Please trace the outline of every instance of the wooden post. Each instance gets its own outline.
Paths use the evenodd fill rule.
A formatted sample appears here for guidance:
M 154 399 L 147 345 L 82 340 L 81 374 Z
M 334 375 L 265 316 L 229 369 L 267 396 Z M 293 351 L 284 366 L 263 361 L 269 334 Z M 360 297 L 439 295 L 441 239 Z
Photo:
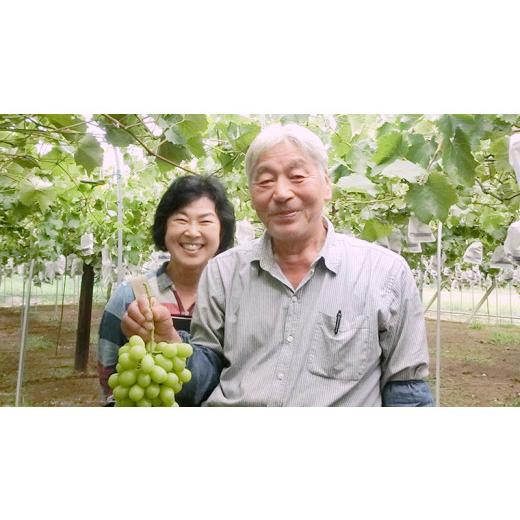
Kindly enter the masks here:
M 74 369 L 80 371 L 85 371 L 88 363 L 90 336 L 91 317 L 92 309 L 92 303 L 94 280 L 94 270 L 93 265 L 83 264 L 83 272 L 82 276 L 79 303 L 79 309 L 77 331 L 76 341 L 75 360 Z

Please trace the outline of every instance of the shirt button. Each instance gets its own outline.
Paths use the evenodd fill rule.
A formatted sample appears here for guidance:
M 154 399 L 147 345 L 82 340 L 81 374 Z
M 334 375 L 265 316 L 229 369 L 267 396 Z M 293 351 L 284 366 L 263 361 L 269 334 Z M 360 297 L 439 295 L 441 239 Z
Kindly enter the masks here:
M 287 342 L 290 343 L 292 342 L 294 338 L 292 337 L 294 336 L 290 335 L 287 337 Z
M 284 376 L 284 374 L 282 373 L 278 373 L 277 376 L 278 380 L 283 380 Z
M 296 296 L 292 296 L 291 300 L 293 303 L 297 302 L 297 298 Z

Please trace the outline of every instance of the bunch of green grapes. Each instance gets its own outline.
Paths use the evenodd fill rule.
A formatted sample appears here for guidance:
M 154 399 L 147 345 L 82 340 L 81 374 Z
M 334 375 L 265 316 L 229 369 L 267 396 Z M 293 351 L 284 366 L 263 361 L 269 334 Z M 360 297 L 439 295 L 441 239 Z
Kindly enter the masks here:
M 178 406 L 174 396 L 182 389 L 183 384 L 191 381 L 191 373 L 186 367 L 186 360 L 193 352 L 191 345 L 186 343 L 171 343 L 161 342 L 156 344 L 153 339 L 145 345 L 143 339 L 138 336 L 132 336 L 126 344 L 119 349 L 119 355 L 115 373 L 108 378 L 108 384 L 113 390 L 116 406 Z

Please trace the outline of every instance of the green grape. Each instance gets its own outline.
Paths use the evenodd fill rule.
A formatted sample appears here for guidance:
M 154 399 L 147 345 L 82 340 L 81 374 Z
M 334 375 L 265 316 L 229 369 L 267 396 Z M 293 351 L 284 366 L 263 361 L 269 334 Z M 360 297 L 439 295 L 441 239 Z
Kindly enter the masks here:
M 188 383 L 191 379 L 192 375 L 190 370 L 186 368 L 184 368 L 179 374 L 179 380 L 183 383 Z
M 116 373 L 112 373 L 108 380 L 108 386 L 113 389 L 119 384 L 119 375 Z
M 187 343 L 173 343 L 161 342 L 157 344 L 150 342 L 145 345 L 144 341 L 138 336 L 132 336 L 127 343 L 120 348 L 118 354 L 117 372 L 111 375 L 108 382 L 113 391 L 117 406 L 136 406 L 143 407 L 156 406 L 178 407 L 179 405 L 175 400 L 175 395 L 181 391 L 184 383 L 190 382 L 192 376 L 191 371 L 186 368 L 186 359 L 193 354 L 193 347 Z
M 179 382 L 179 378 L 176 373 L 171 372 L 167 374 L 167 380 L 162 384 L 172 388 L 174 388 Z
M 140 365 L 141 371 L 144 373 L 151 373 L 155 365 L 155 363 L 152 355 L 150 354 L 146 354 L 142 359 Z
M 159 395 L 160 391 L 160 387 L 157 383 L 153 382 L 151 382 L 149 386 L 146 387 L 145 392 L 145 396 L 149 399 L 153 399 L 157 397 Z
M 116 406 L 121 407 L 130 407 L 135 406 L 135 402 L 133 401 L 129 398 L 124 398 L 124 399 L 117 401 L 116 402 Z
M 193 351 L 191 344 L 187 343 L 179 343 L 175 346 L 177 347 L 177 356 L 182 358 L 186 358 L 192 355 Z
M 119 385 L 114 388 L 113 391 L 114 398 L 118 401 L 122 400 L 128 397 L 129 391 L 130 390 L 126 387 Z
M 128 394 L 129 398 L 136 402 L 140 400 L 144 397 L 144 389 L 137 384 L 134 384 L 130 389 Z
M 174 357 L 177 353 L 177 349 L 176 344 L 169 344 L 164 342 L 160 342 L 158 346 L 162 352 L 165 357 L 170 359 Z
M 157 383 L 163 383 L 167 378 L 167 373 L 163 367 L 159 366 L 155 365 L 157 366 L 154 366 L 150 375 L 152 380 Z
M 175 395 L 173 389 L 167 386 L 162 386 L 160 392 L 160 398 L 163 403 L 167 406 L 172 406 L 175 401 Z
M 132 336 L 131 336 L 128 343 L 131 347 L 136 346 L 140 346 L 145 347 L 145 343 L 143 339 L 139 336 L 138 335 L 134 335 Z
M 151 382 L 151 378 L 149 374 L 140 372 L 137 377 L 137 383 L 143 388 L 145 388 L 149 386 Z
M 125 387 L 130 387 L 136 383 L 137 377 L 137 370 L 135 369 L 129 369 L 119 374 L 119 384 Z
M 175 407 L 179 407 L 179 404 L 176 402 L 174 402 L 172 406 Z
M 173 369 L 176 373 L 180 373 L 185 368 L 186 364 L 186 363 L 185 359 L 177 357 L 176 357 L 172 359 L 173 363 Z
M 145 346 L 143 345 L 135 345 L 130 349 L 129 356 L 130 358 L 135 361 L 139 361 L 145 356 L 147 352 Z
M 129 353 L 123 353 L 123 354 L 119 356 L 119 362 L 122 368 L 126 370 L 127 369 L 137 368 L 137 364 L 135 361 L 130 358 Z
M 162 355 L 163 354 L 159 354 L 155 356 L 155 364 L 162 367 L 166 372 L 170 372 L 172 370 L 173 366 L 173 362 Z

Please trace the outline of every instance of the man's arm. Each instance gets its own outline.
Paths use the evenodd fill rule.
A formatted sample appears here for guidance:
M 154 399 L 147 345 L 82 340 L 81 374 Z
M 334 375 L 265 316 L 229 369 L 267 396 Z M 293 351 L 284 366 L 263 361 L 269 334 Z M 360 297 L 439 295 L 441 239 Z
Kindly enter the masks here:
M 199 281 L 196 303 L 191 324 L 191 341 L 194 351 L 192 356 L 188 359 L 187 366 L 192 372 L 192 378 L 190 382 L 184 385 L 182 390 L 178 395 L 180 406 L 198 406 L 209 398 L 212 392 L 219 383 L 221 371 L 229 364 L 223 353 L 225 309 L 225 291 L 218 265 L 215 261 L 210 261 L 204 270 Z
M 428 351 L 426 331 L 422 304 L 412 275 L 408 267 L 400 263 L 387 289 L 387 307 L 381 317 L 380 344 L 383 352 L 381 385 L 383 406 L 433 406 L 433 400 L 429 386 L 425 380 L 428 375 Z
M 392 381 L 386 384 L 382 393 L 382 405 L 386 407 L 411 407 L 434 406 L 433 398 L 427 382 L 420 380 L 410 380 L 408 381 Z
M 199 406 L 207 399 L 219 382 L 222 369 L 225 365 L 225 361 L 215 350 L 193 344 L 193 354 L 187 359 L 187 368 L 192 372 L 192 378 L 189 382 L 184 384 L 181 392 L 176 395 L 176 400 L 180 406 Z M 184 342 L 189 338 L 183 337 Z

